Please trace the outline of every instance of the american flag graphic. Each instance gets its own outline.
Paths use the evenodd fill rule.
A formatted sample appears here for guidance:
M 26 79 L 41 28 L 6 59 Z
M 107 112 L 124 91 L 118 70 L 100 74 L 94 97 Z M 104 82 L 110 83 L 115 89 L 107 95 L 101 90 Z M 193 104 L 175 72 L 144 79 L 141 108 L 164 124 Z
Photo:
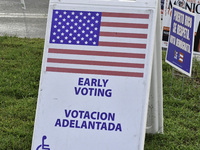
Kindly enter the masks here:
M 135 77 L 143 78 L 144 72 L 147 44 L 147 39 L 149 27 L 149 14 L 137 13 L 100 12 L 88 11 L 61 10 L 53 10 L 51 29 L 50 34 L 49 45 L 46 69 L 47 72 L 74 73 L 116 76 Z

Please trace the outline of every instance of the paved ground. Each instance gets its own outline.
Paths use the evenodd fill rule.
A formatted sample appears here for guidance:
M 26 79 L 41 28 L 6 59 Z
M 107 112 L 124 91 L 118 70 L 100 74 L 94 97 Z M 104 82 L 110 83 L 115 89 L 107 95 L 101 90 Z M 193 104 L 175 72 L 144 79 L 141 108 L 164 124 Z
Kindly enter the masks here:
M 0 36 L 5 35 L 16 36 L 21 37 L 40 38 L 44 38 L 45 36 L 46 24 L 48 8 L 49 0 L 4 0 L 0 0 Z M 22 5 L 23 1 L 25 2 L 25 5 Z M 27 9 L 23 9 L 24 6 Z

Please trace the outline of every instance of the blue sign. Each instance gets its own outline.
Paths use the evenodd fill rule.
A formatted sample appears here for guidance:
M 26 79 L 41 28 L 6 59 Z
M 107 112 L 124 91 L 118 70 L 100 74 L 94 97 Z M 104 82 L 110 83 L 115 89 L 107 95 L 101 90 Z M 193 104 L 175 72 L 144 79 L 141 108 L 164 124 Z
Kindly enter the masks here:
M 193 13 L 189 12 L 186 11 L 181 8 L 175 6 L 173 7 L 171 24 L 170 33 L 168 47 L 167 55 L 166 58 L 166 62 L 180 71 L 185 74 L 189 76 L 191 76 L 192 61 L 193 52 L 194 34 L 194 27 L 195 17 Z

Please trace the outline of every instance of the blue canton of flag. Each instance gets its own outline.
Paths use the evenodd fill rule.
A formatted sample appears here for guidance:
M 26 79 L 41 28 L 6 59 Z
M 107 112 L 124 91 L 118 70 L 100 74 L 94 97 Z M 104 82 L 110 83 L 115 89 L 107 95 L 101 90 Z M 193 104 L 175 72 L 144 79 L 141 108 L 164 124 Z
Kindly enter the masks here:
M 87 45 L 91 45 L 96 46 L 98 45 L 100 28 L 101 20 L 101 12 L 94 12 L 80 11 L 58 10 L 54 10 L 53 13 L 51 31 L 50 39 L 50 43 L 63 44 Z

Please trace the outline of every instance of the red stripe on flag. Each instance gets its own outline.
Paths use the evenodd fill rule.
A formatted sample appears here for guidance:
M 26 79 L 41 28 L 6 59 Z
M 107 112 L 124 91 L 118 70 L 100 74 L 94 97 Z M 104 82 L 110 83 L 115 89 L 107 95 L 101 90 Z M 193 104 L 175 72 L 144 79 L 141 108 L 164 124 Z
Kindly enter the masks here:
M 145 58 L 145 54 L 131 53 L 125 53 L 115 52 L 111 52 L 95 51 L 79 50 L 63 49 L 57 49 L 49 48 L 49 53 L 67 54 L 85 55 L 101 56 L 117 57 L 135 58 L 145 59 L 143 58 Z
M 110 22 L 101 22 L 101 26 L 114 27 L 118 27 L 131 28 L 135 28 L 148 29 L 148 24 L 144 24 L 130 23 L 124 23 Z
M 99 46 L 104 46 L 113 47 L 117 47 L 132 48 L 146 48 L 146 44 L 132 43 L 122 43 L 116 42 L 118 43 L 114 42 L 103 42 L 99 41 Z
M 138 38 L 147 39 L 147 34 L 143 34 L 131 33 L 126 33 L 112 32 L 100 32 L 100 36 L 116 37 L 120 37 L 133 38 Z
M 141 78 L 143 77 L 143 73 L 127 72 L 113 71 L 97 70 L 80 69 L 68 68 L 60 68 L 50 67 L 46 67 L 46 71 L 52 72 L 56 72 L 71 73 L 89 74 L 102 75 L 120 76 L 133 77 L 141 77 Z
M 136 18 L 145 19 L 149 19 L 149 14 L 138 14 L 124 13 L 116 13 L 106 12 L 102 12 L 102 16 L 105 17 L 115 17 L 130 18 Z
M 59 63 L 74 64 L 89 65 L 105 66 L 121 67 L 139 68 L 144 68 L 144 64 L 128 63 L 111 62 L 97 61 L 80 60 L 79 60 L 63 59 L 48 58 L 47 61 L 47 62 L 54 63 Z

